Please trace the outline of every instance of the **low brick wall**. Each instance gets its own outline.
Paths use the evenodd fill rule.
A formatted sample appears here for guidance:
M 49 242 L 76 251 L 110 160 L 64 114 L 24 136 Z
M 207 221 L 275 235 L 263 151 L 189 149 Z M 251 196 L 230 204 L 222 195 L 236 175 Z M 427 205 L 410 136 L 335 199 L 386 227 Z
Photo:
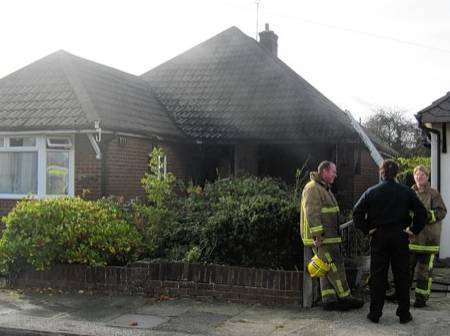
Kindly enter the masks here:
M 289 271 L 278 271 L 248 268 L 211 265 L 180 263 L 153 263 L 132 267 L 90 267 L 75 265 L 59 265 L 48 271 L 27 271 L 9 279 L 10 286 L 17 288 L 35 287 L 71 290 L 92 290 L 111 293 L 124 293 L 132 295 L 143 295 L 153 297 L 164 295 L 171 297 L 191 297 L 201 299 L 211 298 L 238 303 L 259 303 L 267 305 L 301 305 L 301 293 L 303 277 L 301 272 Z

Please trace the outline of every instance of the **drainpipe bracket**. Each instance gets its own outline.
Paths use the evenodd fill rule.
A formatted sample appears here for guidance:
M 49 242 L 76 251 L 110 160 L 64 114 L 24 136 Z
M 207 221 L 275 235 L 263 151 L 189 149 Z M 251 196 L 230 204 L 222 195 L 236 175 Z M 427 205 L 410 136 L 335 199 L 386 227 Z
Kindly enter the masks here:
M 87 135 L 89 140 L 93 149 L 94 149 L 96 155 L 96 159 L 101 160 L 102 156 L 101 150 L 98 143 L 100 141 L 97 141 L 97 134 L 94 138 L 94 135 L 90 133 L 88 134 Z

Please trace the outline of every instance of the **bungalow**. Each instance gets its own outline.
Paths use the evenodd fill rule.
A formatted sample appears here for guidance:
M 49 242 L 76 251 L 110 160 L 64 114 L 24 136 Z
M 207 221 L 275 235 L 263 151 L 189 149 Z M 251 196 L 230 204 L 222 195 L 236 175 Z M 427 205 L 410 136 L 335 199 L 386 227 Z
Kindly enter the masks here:
M 277 57 L 277 35 L 266 26 L 258 42 L 232 27 L 139 77 L 60 51 L 43 58 L 11 74 L 0 80 L 0 213 L 6 213 L 18 199 L 30 194 L 40 197 L 59 195 L 84 195 L 93 198 L 110 195 L 121 195 L 127 198 L 143 195 L 140 180 L 147 168 L 148 155 L 154 145 L 163 146 L 167 155 L 167 169 L 179 177 L 200 183 L 217 178 L 248 173 L 260 176 L 274 176 L 292 183 L 295 179 L 295 170 L 307 162 L 307 169 L 314 169 L 321 160 L 327 159 L 337 161 L 339 173 L 336 189 L 338 199 L 349 209 L 354 201 L 369 185 L 376 184 L 380 144 L 371 140 L 348 113 L 342 111 Z
M 446 95 L 440 98 L 424 109 L 417 113 L 416 117 L 420 126 L 431 140 L 431 186 L 439 190 L 446 205 L 450 207 L 450 155 L 447 151 L 447 140 L 450 136 L 450 129 L 447 129 L 447 125 L 450 121 L 450 91 Z M 441 259 L 450 258 L 450 215 L 443 220 L 440 247 L 440 251 L 439 255 Z
M 42 197 L 57 195 L 80 195 L 89 190 L 88 197 L 95 198 L 108 195 L 123 195 L 128 198 L 144 194 L 139 182 L 147 168 L 148 156 L 153 144 L 167 140 L 167 144 L 184 141 L 185 137 L 170 119 L 164 108 L 154 97 L 147 83 L 138 77 L 80 58 L 63 51 L 58 51 L 15 72 L 0 81 L 0 208 L 5 212 L 19 199 L 30 194 Z

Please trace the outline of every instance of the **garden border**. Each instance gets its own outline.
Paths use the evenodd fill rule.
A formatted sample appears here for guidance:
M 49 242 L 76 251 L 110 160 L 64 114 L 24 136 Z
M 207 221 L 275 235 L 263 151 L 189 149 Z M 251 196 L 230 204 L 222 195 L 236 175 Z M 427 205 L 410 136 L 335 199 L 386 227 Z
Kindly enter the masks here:
M 123 267 L 110 266 L 106 267 L 92 267 L 80 265 L 58 265 L 49 270 L 43 271 L 28 270 L 8 277 L 8 285 L 15 288 L 26 288 L 33 287 L 66 290 L 89 290 L 111 294 L 118 294 L 141 295 L 160 298 L 161 296 L 176 297 L 188 297 L 202 299 L 217 299 L 237 303 L 273 305 L 291 305 L 302 306 L 303 273 L 295 271 L 270 270 L 209 264 L 170 262 L 160 262 L 158 263 L 137 263 L 131 266 Z

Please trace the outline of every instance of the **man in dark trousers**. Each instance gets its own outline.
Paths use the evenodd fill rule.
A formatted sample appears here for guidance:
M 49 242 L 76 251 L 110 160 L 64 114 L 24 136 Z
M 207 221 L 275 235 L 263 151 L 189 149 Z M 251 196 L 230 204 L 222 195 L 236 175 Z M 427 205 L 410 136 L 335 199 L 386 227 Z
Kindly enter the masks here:
M 412 190 L 396 181 L 396 177 L 399 167 L 393 160 L 385 160 L 380 168 L 380 176 L 382 181 L 377 185 L 370 188 L 363 194 L 356 204 L 353 211 L 353 218 L 355 226 L 371 237 L 370 295 L 371 297 L 370 310 L 366 318 L 377 324 L 381 316 L 384 303 L 389 263 L 392 268 L 398 301 L 397 315 L 400 319 L 400 323 L 407 323 L 413 319 L 410 313 L 409 242 L 424 228 L 427 217 L 427 212 L 420 200 Z M 411 211 L 413 215 L 412 225 L 408 228 L 411 223 Z

